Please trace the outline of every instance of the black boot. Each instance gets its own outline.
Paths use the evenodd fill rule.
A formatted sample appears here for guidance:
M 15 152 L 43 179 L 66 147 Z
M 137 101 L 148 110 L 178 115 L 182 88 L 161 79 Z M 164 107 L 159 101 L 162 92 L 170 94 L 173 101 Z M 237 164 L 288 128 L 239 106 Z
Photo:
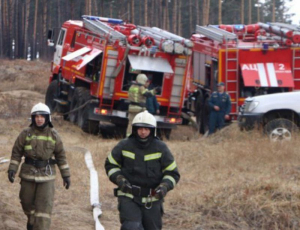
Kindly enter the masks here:
M 33 225 L 30 225 L 28 222 L 27 224 L 27 230 L 33 230 Z

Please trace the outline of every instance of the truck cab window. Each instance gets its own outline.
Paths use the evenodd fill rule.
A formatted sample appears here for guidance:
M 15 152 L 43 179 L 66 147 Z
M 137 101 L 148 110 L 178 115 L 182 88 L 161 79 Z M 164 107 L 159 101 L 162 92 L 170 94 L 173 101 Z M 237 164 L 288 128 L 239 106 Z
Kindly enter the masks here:
M 59 38 L 57 44 L 58 45 L 62 45 L 64 40 L 65 35 L 65 31 L 63 28 L 60 32 Z

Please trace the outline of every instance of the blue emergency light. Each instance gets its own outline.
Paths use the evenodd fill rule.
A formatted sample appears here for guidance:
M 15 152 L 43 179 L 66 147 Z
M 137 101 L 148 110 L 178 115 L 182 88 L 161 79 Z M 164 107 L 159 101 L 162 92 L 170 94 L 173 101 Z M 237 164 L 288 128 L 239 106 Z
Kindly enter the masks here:
M 118 24 L 122 24 L 123 22 L 123 20 L 119 19 L 110 18 L 102 17 L 94 16 L 84 15 L 81 17 L 89 20 L 99 21 L 111 23 Z
M 240 31 L 238 30 L 243 30 L 245 26 L 241 24 L 236 24 L 238 25 L 234 25 L 235 30 Z

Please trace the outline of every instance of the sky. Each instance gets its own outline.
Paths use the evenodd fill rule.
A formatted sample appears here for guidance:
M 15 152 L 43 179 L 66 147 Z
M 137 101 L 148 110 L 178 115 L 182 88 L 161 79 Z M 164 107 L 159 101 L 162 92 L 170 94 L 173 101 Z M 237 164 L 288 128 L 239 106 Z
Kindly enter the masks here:
M 298 24 L 299 26 L 300 20 L 300 0 L 293 0 L 290 4 L 287 0 L 285 1 L 289 4 L 287 4 L 290 8 L 289 13 L 295 13 L 295 15 L 292 19 L 292 23 L 294 24 Z

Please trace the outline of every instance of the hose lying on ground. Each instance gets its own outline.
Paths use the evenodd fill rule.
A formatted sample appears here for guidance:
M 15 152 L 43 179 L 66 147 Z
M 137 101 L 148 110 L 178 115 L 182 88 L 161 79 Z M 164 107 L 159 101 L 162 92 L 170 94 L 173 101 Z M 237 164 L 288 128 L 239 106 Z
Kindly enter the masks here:
M 96 170 L 95 169 L 92 158 L 92 155 L 90 151 L 84 148 L 78 147 L 72 147 L 72 148 L 84 153 L 85 155 L 85 161 L 88 168 L 90 172 L 90 201 L 91 205 L 93 208 L 93 216 L 95 223 L 95 230 L 105 230 L 101 223 L 100 224 L 99 217 L 102 215 L 101 204 L 99 200 L 99 191 L 98 174 Z

